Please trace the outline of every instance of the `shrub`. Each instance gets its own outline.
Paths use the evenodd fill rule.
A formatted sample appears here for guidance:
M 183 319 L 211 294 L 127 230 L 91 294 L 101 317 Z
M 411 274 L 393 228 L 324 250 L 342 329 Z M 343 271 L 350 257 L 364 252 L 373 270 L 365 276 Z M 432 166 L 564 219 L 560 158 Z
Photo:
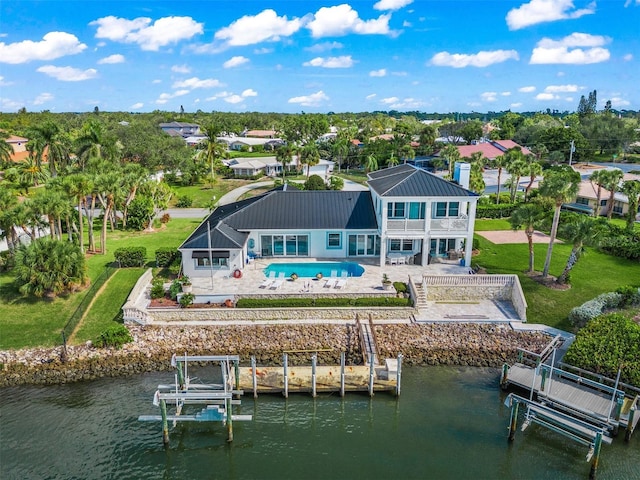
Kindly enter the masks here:
M 193 197 L 192 197 L 188 195 L 181 195 L 177 197 L 176 207 L 181 208 L 188 208 L 192 206 L 193 202 Z
M 627 234 L 629 235 L 612 236 L 602 239 L 599 246 L 602 251 L 608 254 L 631 260 L 640 261 L 640 235 L 635 235 Z
M 15 267 L 15 256 L 12 251 L 6 251 L 0 252 L 0 271 L 6 271 L 10 270 Z
M 476 217 L 477 218 L 493 219 L 500 218 L 506 218 L 510 217 L 513 211 L 517 208 L 518 204 L 504 203 L 506 204 L 491 205 L 477 206 Z
M 154 204 L 152 199 L 144 195 L 136 195 L 136 196 L 130 205 L 127 217 L 127 227 L 134 230 L 142 230 L 148 226 L 150 220 L 153 216 L 154 212 Z
M 146 247 L 124 247 L 122 248 L 118 248 L 114 253 L 115 260 L 118 262 L 119 267 L 135 267 L 144 266 L 146 259 Z
M 162 278 L 156 277 L 152 279 L 152 285 L 150 293 L 151 298 L 154 299 L 160 298 L 164 297 L 165 292 Z
M 115 325 L 102 332 L 95 343 L 100 347 L 105 348 L 112 347 L 120 349 L 124 344 L 132 342 L 133 338 L 127 328 L 123 325 Z
M 318 175 L 312 175 L 304 182 L 304 190 L 327 190 L 327 187 L 323 179 Z
M 397 293 L 405 293 L 408 291 L 408 287 L 406 283 L 402 282 L 393 282 L 393 285 Z
M 630 319 L 619 313 L 612 313 L 593 320 L 577 334 L 575 341 L 568 350 L 564 358 L 565 362 L 583 369 L 612 378 L 616 377 L 619 368 L 622 364 L 621 381 L 640 387 L 640 326 Z
M 636 306 L 640 304 L 640 288 L 633 286 L 623 286 L 618 288 L 615 292 L 621 294 L 622 298 L 620 307 Z
M 332 190 L 342 190 L 344 186 L 344 181 L 341 177 L 331 176 L 329 180 L 329 189 Z
M 195 297 L 195 295 L 191 293 L 185 293 L 179 298 L 179 303 L 182 308 L 185 308 L 193 304 Z
M 168 247 L 160 247 L 155 252 L 156 267 L 167 268 L 175 261 L 176 257 L 181 256 L 180 252 L 177 249 Z
M 584 303 L 578 307 L 573 308 L 568 315 L 569 320 L 575 328 L 582 328 L 586 326 L 588 322 L 601 315 L 607 309 L 617 308 L 622 305 L 624 297 L 622 294 L 614 292 L 606 292 Z
M 160 221 L 163 225 L 164 224 L 168 223 L 171 219 L 171 217 L 169 213 L 164 213 L 160 219 Z
M 182 284 L 179 280 L 175 279 L 171 284 L 169 288 L 169 292 L 171 300 L 175 300 L 177 299 L 177 295 L 182 291 Z

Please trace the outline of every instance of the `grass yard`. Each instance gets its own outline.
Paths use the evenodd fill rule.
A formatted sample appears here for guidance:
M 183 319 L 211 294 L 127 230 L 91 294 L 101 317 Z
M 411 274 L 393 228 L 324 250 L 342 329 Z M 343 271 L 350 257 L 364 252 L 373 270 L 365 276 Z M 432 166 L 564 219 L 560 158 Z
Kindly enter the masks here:
M 121 317 L 121 308 L 135 283 L 145 270 L 144 268 L 125 268 L 117 270 L 105 285 L 89 309 L 86 313 L 85 317 L 78 326 L 74 335 L 70 340 L 70 344 L 78 344 L 86 342 L 88 340 L 95 340 L 99 335 Z
M 0 276 L 0 349 L 59 345 L 61 341 L 61 330 L 78 306 L 85 295 L 84 291 L 65 297 L 60 297 L 53 300 L 22 297 L 15 289 L 11 272 L 2 272 Z M 93 280 L 104 271 L 105 267 L 114 261 L 114 253 L 117 248 L 132 246 L 143 246 L 147 248 L 147 264 L 152 267 L 155 260 L 155 250 L 160 247 L 178 247 L 187 236 L 200 223 L 200 219 L 173 219 L 162 228 L 154 232 L 125 232 L 119 231 L 109 234 L 107 242 L 107 255 L 91 255 L 87 257 L 88 276 Z M 127 272 L 139 271 L 138 275 L 132 278 L 117 272 L 106 285 L 106 289 L 93 306 L 92 311 L 96 308 L 97 301 L 104 302 L 115 311 L 121 307 L 129 291 L 142 271 L 141 269 L 126 269 Z M 87 339 L 108 320 L 114 317 L 105 310 L 104 315 L 92 312 L 82 328 L 88 333 L 82 333 L 82 339 Z M 121 284 L 126 278 L 131 282 L 127 285 Z M 122 300 L 119 299 L 125 290 Z
M 174 195 L 170 203 L 170 207 L 175 207 L 178 197 L 187 195 L 193 199 L 192 208 L 208 208 L 214 196 L 219 199 L 225 194 L 238 187 L 252 182 L 246 180 L 242 180 L 218 178 L 212 187 L 208 182 L 203 182 L 196 185 L 183 186 L 178 184 L 170 184 L 174 192 Z
M 512 230 L 512 228 L 508 220 L 509 219 L 477 219 L 475 222 L 475 231 L 489 231 L 508 230 Z
M 589 247 L 573 269 L 571 275 L 571 288 L 567 290 L 554 290 L 541 285 L 530 278 L 524 273 L 528 267 L 528 244 L 494 244 L 480 236 L 476 236 L 479 242 L 481 253 L 473 258 L 473 263 L 486 268 L 489 273 L 518 274 L 528 305 L 527 315 L 529 323 L 541 323 L 568 331 L 572 329 L 567 317 L 570 310 L 593 298 L 601 293 L 613 291 L 620 286 L 629 285 L 638 285 L 640 281 L 640 267 L 638 263 L 600 253 Z M 568 258 L 571 249 L 570 245 L 555 244 L 549 274 L 556 276 L 562 272 Z M 542 271 L 548 244 L 534 244 L 535 270 Z

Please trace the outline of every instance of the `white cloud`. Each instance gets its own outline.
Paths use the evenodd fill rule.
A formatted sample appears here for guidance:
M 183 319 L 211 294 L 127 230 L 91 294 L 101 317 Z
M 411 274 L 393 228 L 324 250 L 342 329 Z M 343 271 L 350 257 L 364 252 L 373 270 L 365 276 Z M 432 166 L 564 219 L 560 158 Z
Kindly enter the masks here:
M 381 100 L 381 103 L 386 104 L 388 105 L 393 104 L 399 101 L 399 98 L 394 96 L 395 97 L 388 97 Z
M 224 97 L 224 101 L 233 104 L 241 103 L 244 99 L 242 96 L 233 94 L 235 95 L 232 95 Z
M 583 9 L 577 9 L 574 7 L 573 0 L 531 0 L 531 1 L 511 10 L 507 13 L 506 20 L 508 26 L 510 30 L 516 30 L 537 24 L 542 23 L 568 19 L 575 19 L 590 14 L 594 14 L 596 9 L 596 2 L 594 1 Z
M 259 55 L 268 54 L 273 52 L 275 50 L 272 48 L 268 48 L 264 47 L 262 48 L 258 48 L 254 49 L 254 54 Z
M 447 66 L 455 68 L 463 68 L 468 66 L 481 67 L 486 67 L 497 63 L 501 63 L 508 60 L 519 60 L 518 53 L 514 50 L 497 50 L 493 51 L 481 51 L 476 54 L 451 54 L 448 52 L 440 52 L 436 54 L 431 58 L 430 63 L 436 66 Z
M 540 93 L 536 95 L 535 99 L 538 100 L 546 101 L 558 99 L 560 98 L 559 96 L 552 93 Z
M 623 56 L 623 60 L 627 62 L 633 60 L 634 56 L 630 53 Z
M 304 106 L 317 107 L 323 102 L 329 100 L 329 97 L 321 90 L 309 95 L 303 96 L 293 97 L 288 100 L 288 103 L 297 104 Z
M 46 92 L 39 95 L 34 99 L 33 104 L 34 105 L 41 105 L 45 103 L 54 99 L 54 96 L 51 94 Z
M 258 93 L 252 89 L 245 89 L 241 94 L 242 97 L 254 97 L 258 95 Z
M 560 70 L 557 74 L 558 77 L 563 77 L 565 76 L 565 72 L 561 71 Z
M 510 108 L 518 108 L 522 106 L 523 104 L 519 102 L 514 103 L 510 104 Z
M 143 107 L 145 103 L 139 102 L 136 103 L 130 106 L 130 110 L 137 110 Z
M 45 65 L 37 69 L 38 72 L 44 73 L 51 77 L 61 81 L 66 81 L 70 82 L 75 81 L 82 81 L 95 78 L 97 77 L 97 70 L 91 69 L 83 70 L 71 67 L 58 67 L 51 65 Z
M 150 18 L 142 17 L 130 20 L 113 16 L 107 16 L 89 23 L 89 25 L 97 26 L 96 38 L 105 38 L 117 42 L 138 44 L 142 50 L 157 51 L 161 47 L 181 41 L 190 39 L 194 36 L 203 33 L 203 24 L 195 21 L 190 17 L 181 17 L 173 16 L 160 18 L 153 23 Z
M 178 97 L 186 95 L 191 92 L 189 91 L 191 90 L 179 90 L 173 93 L 162 93 L 156 101 L 155 103 L 158 104 L 163 104 L 167 103 L 168 100 Z
M 24 105 L 16 101 L 6 98 L 0 97 L 0 110 L 3 111 L 7 112 L 17 110 L 23 107 L 24 107 Z
M 335 49 L 339 49 L 343 48 L 343 44 L 339 42 L 325 42 L 316 44 L 310 47 L 305 48 L 305 50 L 314 53 L 320 53 L 331 50 Z
M 0 76 L 0 86 L 8 86 L 12 84 L 14 82 L 9 82 L 5 81 L 4 77 L 2 76 Z
M 366 100 L 370 100 L 374 99 L 377 95 L 378 94 L 370 94 L 365 97 Z
M 175 65 L 171 67 L 171 71 L 177 73 L 183 74 L 187 74 L 191 72 L 191 68 L 188 65 L 185 64 L 181 65 Z
M 636 4 L 634 5 L 640 6 L 640 0 L 626 0 L 624 6 L 627 7 L 634 3 Z
M 154 79 L 152 82 L 152 84 L 159 84 L 163 82 L 159 79 Z
M 625 107 L 630 105 L 630 102 L 619 97 L 614 97 L 610 99 L 611 101 L 612 106 L 616 108 Z
M 125 58 L 123 55 L 119 54 L 115 54 L 103 58 L 97 61 L 98 64 L 114 64 L 123 63 L 125 62 Z
M 303 66 L 307 66 L 329 68 L 348 68 L 353 66 L 354 62 L 350 56 L 342 56 L 338 57 L 330 57 L 326 58 L 322 57 L 317 57 L 307 62 L 303 63 Z
M 511 94 L 511 92 L 509 91 L 504 91 L 499 94 L 502 96 L 510 96 Z
M 380 0 L 374 4 L 373 8 L 377 10 L 385 11 L 389 11 L 397 10 L 411 4 L 414 0 Z
M 257 15 L 253 16 L 244 16 L 216 32 L 214 36 L 215 39 L 224 41 L 231 46 L 241 46 L 255 44 L 265 41 L 277 41 L 284 37 L 288 37 L 297 32 L 303 25 L 303 20 L 296 18 L 288 20 L 287 16 L 279 17 L 275 11 L 271 9 L 266 9 Z
M 243 56 L 235 56 L 223 63 L 223 67 L 227 69 L 228 68 L 233 68 L 244 64 L 249 62 L 249 59 Z
M 405 20 L 404 22 L 403 20 L 403 27 L 407 28 L 412 27 L 412 24 L 409 22 Z
M 410 97 L 402 99 L 400 99 L 397 97 L 389 97 L 381 100 L 382 103 L 388 106 L 388 108 L 395 109 L 416 109 L 422 107 L 424 104 L 424 102 L 418 100 Z
M 536 91 L 536 87 L 534 86 L 526 86 L 524 87 L 520 87 L 518 90 L 519 92 L 524 93 L 530 93 Z
M 397 72 L 392 72 L 391 74 L 394 76 L 399 76 L 403 77 L 408 75 L 408 73 L 404 71 L 399 71 Z
M 200 79 L 197 77 L 193 77 L 188 79 L 174 82 L 171 88 L 183 88 L 191 90 L 199 88 L 213 88 L 217 87 L 224 86 L 219 80 L 215 79 Z
M 390 14 L 384 14 L 377 18 L 365 21 L 359 18 L 359 14 L 349 4 L 343 4 L 337 6 L 320 8 L 314 15 L 314 19 L 307 24 L 314 38 L 318 38 L 330 36 L 343 36 L 350 33 L 361 34 L 390 34 L 389 23 L 391 16 Z
M 558 41 L 548 38 L 544 38 L 538 42 L 532 53 L 529 64 L 589 64 L 598 63 L 606 61 L 610 58 L 610 51 L 601 47 L 611 42 L 611 38 L 605 36 L 593 35 L 582 33 L 574 33 Z M 575 47 L 585 47 L 584 49 Z
M 497 92 L 484 92 L 480 95 L 482 99 L 482 100 L 486 102 L 495 102 L 497 99 Z
M 582 88 L 577 85 L 573 84 L 569 84 L 567 85 L 550 85 L 546 87 L 544 91 L 548 93 L 558 93 L 565 92 L 563 93 L 573 92 L 577 92 Z
M 374 77 L 383 77 L 387 75 L 387 73 L 386 69 L 380 69 L 378 70 L 370 71 L 369 74 L 369 76 Z
M 85 44 L 80 42 L 76 36 L 65 32 L 50 32 L 43 36 L 42 41 L 35 42 L 30 40 L 7 44 L 0 42 L 0 63 L 16 64 L 27 63 L 33 60 L 53 60 L 65 56 L 79 54 L 87 48 Z

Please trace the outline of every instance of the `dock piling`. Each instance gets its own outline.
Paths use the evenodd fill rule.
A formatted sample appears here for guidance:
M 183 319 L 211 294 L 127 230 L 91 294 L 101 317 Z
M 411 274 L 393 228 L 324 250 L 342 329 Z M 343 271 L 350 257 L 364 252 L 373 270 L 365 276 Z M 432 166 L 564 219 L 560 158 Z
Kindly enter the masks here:
M 163 441 L 164 446 L 169 444 L 169 430 L 168 426 L 167 413 L 166 402 L 163 398 L 160 402 L 160 406 L 162 419 Z
M 227 437 L 228 442 L 233 442 L 233 424 L 232 405 L 232 401 L 230 396 L 225 399 L 225 406 L 227 418 L 226 417 L 228 439 Z
M 288 356 L 285 352 L 283 355 L 283 362 L 284 384 L 284 389 L 283 393 L 285 398 L 288 398 Z
M 589 479 L 592 480 L 596 479 L 596 474 L 598 466 L 600 452 L 602 440 L 602 433 L 598 432 L 596 435 L 594 445 L 594 451 L 589 475 Z
M 396 396 L 400 396 L 401 388 L 401 381 L 402 365 L 402 361 L 403 355 L 400 353 L 397 358 L 397 368 L 396 389 Z
M 315 399 L 316 395 L 316 374 L 317 358 L 317 354 L 314 353 L 312 356 L 312 395 Z
M 370 354 L 369 359 L 370 370 L 369 375 L 369 395 L 372 397 L 374 394 L 374 386 L 375 366 L 374 364 L 375 360 L 375 354 Z
M 511 408 L 511 416 L 510 421 L 509 436 L 508 438 L 509 442 L 513 442 L 515 438 L 515 434 L 517 427 L 517 421 L 519 402 L 512 400 Z
M 257 373 L 256 360 L 255 356 L 251 356 L 252 379 L 253 391 L 253 395 L 256 399 L 258 395 L 257 390 Z
M 500 381 L 500 385 L 502 390 L 506 390 L 508 386 L 508 376 L 509 366 L 507 363 L 503 363 L 502 371 Z
M 343 397 L 345 396 L 345 371 L 346 355 L 344 351 L 342 351 L 340 355 L 340 396 Z

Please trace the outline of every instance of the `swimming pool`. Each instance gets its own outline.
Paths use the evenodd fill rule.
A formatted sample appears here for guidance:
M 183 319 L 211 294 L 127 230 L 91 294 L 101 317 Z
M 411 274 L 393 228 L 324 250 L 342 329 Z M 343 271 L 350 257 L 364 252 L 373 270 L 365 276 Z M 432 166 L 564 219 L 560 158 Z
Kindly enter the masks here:
M 286 278 L 290 277 L 292 273 L 296 273 L 301 278 L 310 278 L 315 277 L 319 272 L 324 277 L 330 277 L 333 270 L 336 271 L 337 276 L 340 277 L 343 271 L 347 271 L 347 276 L 352 277 L 360 277 L 365 271 L 363 267 L 357 263 L 353 262 L 308 262 L 304 263 L 273 263 L 267 266 L 264 271 L 265 275 L 269 276 L 272 271 L 275 272 L 276 278 L 282 271 Z

